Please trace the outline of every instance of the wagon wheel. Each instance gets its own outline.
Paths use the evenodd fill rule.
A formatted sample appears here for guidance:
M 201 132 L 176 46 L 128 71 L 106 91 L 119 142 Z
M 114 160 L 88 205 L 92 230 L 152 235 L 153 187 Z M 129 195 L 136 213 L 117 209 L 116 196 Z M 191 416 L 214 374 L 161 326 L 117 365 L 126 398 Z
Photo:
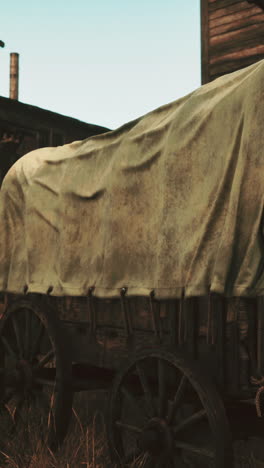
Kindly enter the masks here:
M 66 434 L 71 415 L 72 401 L 71 362 L 62 328 L 56 314 L 39 299 L 39 301 L 19 300 L 9 306 L 0 322 L 0 427 L 4 429 L 5 435 L 0 429 L 0 435 L 2 447 L 9 443 L 20 443 L 33 448 L 41 443 L 47 444 L 54 451 L 62 442 Z
M 122 466 L 167 468 L 199 467 L 232 468 L 232 447 L 230 431 L 222 401 L 212 383 L 197 370 L 197 366 L 182 357 L 176 356 L 173 352 L 148 350 L 137 354 L 116 377 L 112 389 L 110 399 L 108 421 L 108 441 L 110 453 L 113 460 Z

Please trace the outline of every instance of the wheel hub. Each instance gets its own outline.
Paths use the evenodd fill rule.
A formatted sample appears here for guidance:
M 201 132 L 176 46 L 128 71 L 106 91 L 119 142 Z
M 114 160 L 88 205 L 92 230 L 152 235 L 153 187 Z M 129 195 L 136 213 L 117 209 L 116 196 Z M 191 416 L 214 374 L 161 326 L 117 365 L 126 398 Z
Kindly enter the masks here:
M 172 442 L 173 440 L 170 428 L 164 419 L 158 418 L 152 418 L 149 422 L 145 427 L 140 435 L 138 439 L 138 445 L 141 450 L 147 451 L 153 455 L 159 455 L 165 453 L 170 454 L 172 447 Z

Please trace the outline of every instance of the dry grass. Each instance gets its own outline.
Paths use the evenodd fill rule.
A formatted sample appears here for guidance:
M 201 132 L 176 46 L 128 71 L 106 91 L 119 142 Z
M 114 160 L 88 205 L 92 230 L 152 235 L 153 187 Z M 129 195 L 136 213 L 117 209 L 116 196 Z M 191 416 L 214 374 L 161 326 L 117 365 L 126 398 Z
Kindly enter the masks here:
M 79 467 L 88 468 L 98 468 L 111 466 L 108 454 L 105 421 L 103 408 L 96 408 L 93 399 L 90 401 L 92 408 L 88 411 L 89 404 L 85 405 L 83 395 L 77 395 L 75 399 L 71 424 L 66 438 L 62 447 L 54 454 L 38 440 L 34 440 L 34 431 L 29 443 L 23 440 L 17 435 L 15 439 L 7 441 L 6 446 L 2 453 L 0 464 L 0 468 L 75 468 Z
M 32 434 L 30 445 L 17 436 L 14 441 L 9 440 L 2 452 L 0 463 L 0 468 L 110 468 L 114 468 L 110 461 L 108 453 L 105 420 L 105 413 L 106 399 L 104 394 L 96 394 L 90 395 L 87 391 L 75 396 L 75 398 L 72 421 L 67 436 L 63 445 L 59 451 L 53 453 L 37 440 L 34 440 L 34 434 Z M 253 443 L 249 443 L 246 447 L 244 443 L 237 443 L 235 449 L 237 455 L 235 468 L 264 468 L 264 462 L 258 462 L 257 450 Z M 139 468 L 144 466 L 144 460 L 140 462 L 134 463 L 131 468 Z

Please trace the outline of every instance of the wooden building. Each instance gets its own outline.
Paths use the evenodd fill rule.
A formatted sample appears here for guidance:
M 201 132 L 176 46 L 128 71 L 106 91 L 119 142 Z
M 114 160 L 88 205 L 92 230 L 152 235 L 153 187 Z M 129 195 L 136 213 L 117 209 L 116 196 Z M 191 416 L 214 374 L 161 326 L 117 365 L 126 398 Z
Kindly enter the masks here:
M 202 53 L 202 84 L 209 82 L 220 76 L 248 66 L 264 58 L 264 0 L 201 0 L 201 31 Z
M 87 123 L 34 106 L 28 105 L 12 99 L 0 97 L 0 186 L 4 176 L 13 163 L 23 155 L 37 148 L 48 146 L 59 146 L 73 141 L 85 139 L 91 136 L 109 131 L 109 129 L 104 127 Z

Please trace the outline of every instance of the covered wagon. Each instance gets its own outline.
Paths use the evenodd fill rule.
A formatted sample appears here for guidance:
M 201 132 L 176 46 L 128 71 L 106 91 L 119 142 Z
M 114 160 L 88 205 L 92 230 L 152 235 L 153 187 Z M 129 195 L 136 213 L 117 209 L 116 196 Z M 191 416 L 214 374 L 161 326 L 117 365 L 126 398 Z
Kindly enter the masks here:
M 7 421 L 11 413 L 10 430 L 17 424 L 23 411 L 31 415 L 53 448 L 62 443 L 70 418 L 73 392 L 90 388 L 110 388 L 108 424 L 109 448 L 114 461 L 126 466 L 132 461 L 145 466 L 213 466 L 217 468 L 232 466 L 232 439 L 248 436 L 248 425 L 234 427 L 229 417 L 238 402 L 254 403 L 260 415 L 264 365 L 263 333 L 264 257 L 263 225 L 264 139 L 264 60 L 252 66 L 217 79 L 187 95 L 113 131 L 56 148 L 42 148 L 27 154 L 15 163 L 4 179 L 0 194 L 0 287 L 5 305 L 0 323 L 1 387 L 2 418 Z

